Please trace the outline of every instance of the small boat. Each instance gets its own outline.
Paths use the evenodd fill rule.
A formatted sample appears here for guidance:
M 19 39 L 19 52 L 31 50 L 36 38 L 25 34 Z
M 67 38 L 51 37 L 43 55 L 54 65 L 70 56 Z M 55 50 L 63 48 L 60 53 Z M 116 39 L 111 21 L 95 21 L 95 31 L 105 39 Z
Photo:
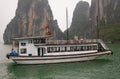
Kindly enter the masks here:
M 99 39 L 95 39 L 75 40 L 68 40 L 70 41 L 62 40 L 50 40 L 51 37 L 45 36 L 33 36 L 35 37 L 30 37 L 14 38 L 13 41 L 13 45 L 12 52 L 6 55 L 7 58 L 12 60 L 17 64 L 42 64 L 57 63 L 72 62 L 83 61 L 87 61 L 96 59 L 96 58 L 101 56 L 106 55 L 112 54 L 112 51 L 107 47 L 103 41 Z

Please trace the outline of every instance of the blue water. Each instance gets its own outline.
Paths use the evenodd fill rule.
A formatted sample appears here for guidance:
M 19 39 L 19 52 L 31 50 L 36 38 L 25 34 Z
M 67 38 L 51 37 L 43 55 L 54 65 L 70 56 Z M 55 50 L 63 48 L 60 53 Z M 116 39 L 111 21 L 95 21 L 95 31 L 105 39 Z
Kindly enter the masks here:
M 113 55 L 105 56 L 99 58 L 93 61 L 82 62 L 68 63 L 57 64 L 39 65 L 17 65 L 13 63 L 9 60 L 5 58 L 6 53 L 10 52 L 11 51 L 11 47 L 10 45 L 6 45 L 0 44 L 0 79 L 120 79 L 120 45 L 116 44 L 112 45 L 107 45 L 113 50 L 114 54 Z

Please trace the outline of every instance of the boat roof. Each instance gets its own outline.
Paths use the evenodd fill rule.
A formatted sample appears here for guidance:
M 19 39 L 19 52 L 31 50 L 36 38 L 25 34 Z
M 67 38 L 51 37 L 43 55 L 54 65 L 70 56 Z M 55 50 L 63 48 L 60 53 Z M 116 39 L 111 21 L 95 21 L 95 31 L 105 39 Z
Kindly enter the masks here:
M 14 38 L 11 39 L 15 40 L 22 40 L 31 39 L 44 38 L 48 38 L 52 36 L 32 36 L 30 37 L 26 37 Z

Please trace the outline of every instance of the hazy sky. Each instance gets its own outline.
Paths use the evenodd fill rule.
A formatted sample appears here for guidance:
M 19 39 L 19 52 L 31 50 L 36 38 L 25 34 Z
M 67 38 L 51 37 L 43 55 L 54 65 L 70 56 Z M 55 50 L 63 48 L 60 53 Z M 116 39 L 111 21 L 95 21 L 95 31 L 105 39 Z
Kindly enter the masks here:
M 68 8 L 69 22 L 69 26 L 72 18 L 73 11 L 77 2 L 81 1 L 79 0 L 49 0 L 49 3 L 51 7 L 53 13 L 54 19 L 57 19 L 58 20 L 58 24 L 63 32 L 66 28 L 66 8 Z M 15 13 L 17 6 L 18 0 L 0 0 L 0 28 L 1 26 L 0 31 L 0 41 L 3 41 L 3 34 L 5 29 L 7 25 L 15 15 Z M 90 3 L 91 0 L 81 0 L 84 1 L 88 1 Z

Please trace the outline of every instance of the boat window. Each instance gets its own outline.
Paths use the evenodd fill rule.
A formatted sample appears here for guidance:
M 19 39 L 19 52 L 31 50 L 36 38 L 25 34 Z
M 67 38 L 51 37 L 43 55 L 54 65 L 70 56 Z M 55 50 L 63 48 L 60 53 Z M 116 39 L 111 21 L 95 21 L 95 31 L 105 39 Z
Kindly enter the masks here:
M 28 40 L 28 43 L 31 44 L 32 44 L 32 40 Z
M 50 53 L 50 47 L 48 47 L 47 50 L 48 53 Z
M 68 46 L 67 48 L 67 46 L 53 47 L 48 47 L 47 50 L 48 53 L 54 53 L 61 52 L 65 52 L 70 51 L 68 52 L 79 51 L 85 51 L 89 50 L 87 51 L 92 50 L 97 50 L 97 46 L 95 45 L 90 45 L 88 46 Z
M 45 39 L 41 39 L 41 43 L 45 43 Z
M 50 52 L 53 52 L 54 50 L 54 48 L 52 47 L 50 47 Z
M 54 48 L 53 50 L 53 47 L 48 47 L 47 50 L 48 53 L 53 52 Z
M 85 45 L 84 47 L 83 45 L 83 51 L 87 50 L 86 49 Z
M 58 52 L 60 52 L 60 47 L 58 47 Z
M 70 47 L 66 47 L 66 50 L 69 51 L 70 51 Z
M 49 53 L 53 52 L 51 53 L 56 52 L 64 52 L 70 50 L 70 47 L 69 49 L 66 47 L 48 47 L 47 49 L 48 53 Z
M 70 47 L 70 51 L 74 51 L 74 48 L 72 47 Z
M 26 46 L 26 43 L 21 43 L 21 46 Z
M 89 50 L 92 50 L 92 46 L 89 46 Z
M 60 47 L 60 51 L 63 52 L 64 51 L 64 47 Z
M 81 51 L 81 46 L 78 46 L 77 49 L 77 51 Z
M 67 51 L 67 47 L 65 47 L 65 51 Z
M 76 51 L 79 51 L 80 47 L 78 46 L 76 46 Z
M 87 46 L 87 50 L 91 50 L 91 46 Z
M 21 54 L 26 54 L 27 53 L 27 49 L 26 48 L 22 48 L 21 50 Z
M 97 46 L 95 44 L 93 47 L 93 50 L 97 50 Z
M 53 52 L 56 52 L 57 51 L 57 47 L 54 47 L 53 50 Z
M 43 39 L 35 39 L 33 40 L 34 44 L 46 43 L 46 42 L 45 38 L 41 38 Z
M 34 39 L 34 44 L 39 44 L 40 42 L 40 40 L 38 39 Z
M 82 45 L 80 50 L 83 51 L 83 47 Z
M 79 47 L 75 46 L 74 47 L 74 51 L 78 51 L 77 47 L 78 48 Z

